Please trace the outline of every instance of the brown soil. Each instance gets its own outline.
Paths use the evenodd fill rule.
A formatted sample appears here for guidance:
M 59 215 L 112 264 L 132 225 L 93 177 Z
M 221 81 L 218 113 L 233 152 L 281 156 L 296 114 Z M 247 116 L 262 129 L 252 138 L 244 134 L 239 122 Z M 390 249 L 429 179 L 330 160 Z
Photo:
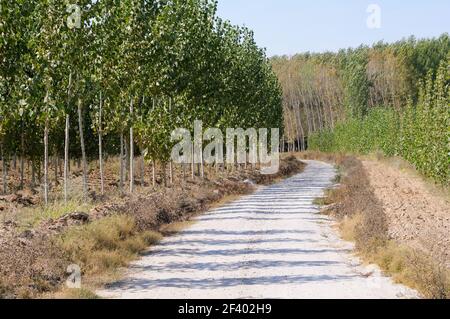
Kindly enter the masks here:
M 440 262 L 450 268 L 450 200 L 444 192 L 429 184 L 419 177 L 400 160 L 390 161 L 381 161 L 365 160 L 363 165 L 369 176 L 370 183 L 374 190 L 376 196 L 382 205 L 387 219 L 389 237 L 397 241 L 430 254 Z

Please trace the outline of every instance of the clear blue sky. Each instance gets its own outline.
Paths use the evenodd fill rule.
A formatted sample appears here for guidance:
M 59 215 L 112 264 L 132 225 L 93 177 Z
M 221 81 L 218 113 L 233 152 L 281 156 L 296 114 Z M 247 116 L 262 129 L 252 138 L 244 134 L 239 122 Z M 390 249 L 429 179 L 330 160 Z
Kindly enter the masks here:
M 361 44 L 372 44 L 380 40 L 391 42 L 413 35 L 418 38 L 438 36 L 445 32 L 450 33 L 450 0 L 311 0 L 219 0 L 219 16 L 230 21 L 234 24 L 245 25 L 254 31 L 259 46 L 267 48 L 267 52 L 269 56 L 275 55 L 292 54 L 308 51 L 316 52 L 335 51 L 341 48 L 355 47 Z M 381 29 L 371 29 L 367 27 L 367 20 L 370 14 L 365 12 L 370 4 L 377 4 L 381 10 Z

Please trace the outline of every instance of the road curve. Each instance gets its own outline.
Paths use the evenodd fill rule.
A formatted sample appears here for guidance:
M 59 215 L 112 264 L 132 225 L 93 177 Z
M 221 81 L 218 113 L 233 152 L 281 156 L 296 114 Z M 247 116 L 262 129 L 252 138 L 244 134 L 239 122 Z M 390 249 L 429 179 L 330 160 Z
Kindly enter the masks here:
M 178 299 L 255 298 L 417 298 L 417 293 L 403 286 L 395 284 L 374 266 L 363 266 L 352 254 L 352 245 L 339 239 L 333 227 L 334 223 L 332 219 L 319 214 L 319 209 L 312 201 L 317 197 L 322 196 L 325 189 L 331 186 L 336 172 L 332 165 L 314 161 L 306 161 L 308 165 L 304 172 L 275 185 L 261 188 L 253 194 L 198 217 L 194 225 L 176 236 L 164 239 L 161 244 L 152 248 L 138 261 L 132 264 L 124 279 L 97 293 L 104 298 L 157 298 Z

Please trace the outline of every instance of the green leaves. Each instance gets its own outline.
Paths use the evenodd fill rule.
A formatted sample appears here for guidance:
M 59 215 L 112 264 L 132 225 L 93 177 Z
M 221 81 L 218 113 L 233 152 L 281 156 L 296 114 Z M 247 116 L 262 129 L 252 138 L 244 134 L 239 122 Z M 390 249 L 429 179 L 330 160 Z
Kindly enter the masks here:
M 442 61 L 436 75 L 429 73 L 421 90 L 421 98 L 416 106 L 410 102 L 401 113 L 391 108 L 374 108 L 363 118 L 351 118 L 338 124 L 335 129 L 314 134 L 310 139 L 310 148 L 328 152 L 349 152 L 367 154 L 373 152 L 380 151 L 389 156 L 399 155 L 414 165 L 421 172 L 425 175 L 444 185 L 450 185 L 450 147 L 449 140 L 450 114 L 449 110 L 450 104 L 449 75 L 450 59 Z
M 99 128 L 99 95 L 102 94 L 102 128 L 109 141 L 114 141 L 131 126 L 135 127 L 140 149 L 146 149 L 149 159 L 168 161 L 171 149 L 170 132 L 177 127 L 191 128 L 195 120 L 202 120 L 206 127 L 279 127 L 281 123 L 281 91 L 263 50 L 257 47 L 253 38 L 253 33 L 245 28 L 236 27 L 216 17 L 217 0 L 177 0 L 169 1 L 147 0 L 79 0 L 75 2 L 56 0 L 4 0 L 1 8 L 0 31 L 0 135 L 7 135 L 9 140 L 23 130 L 31 137 L 41 136 L 44 122 L 49 119 L 50 137 L 55 147 L 61 149 L 64 141 L 62 119 L 69 113 L 73 130 L 77 127 L 76 112 L 77 101 L 81 99 L 83 108 L 90 110 L 82 115 L 87 137 Z M 88 139 L 87 152 L 96 151 L 95 140 Z M 130 116 L 129 107 L 131 99 L 135 106 L 134 116 Z M 79 145 L 71 145 L 71 151 L 79 149 Z M 81 19 L 74 16 L 78 11 Z

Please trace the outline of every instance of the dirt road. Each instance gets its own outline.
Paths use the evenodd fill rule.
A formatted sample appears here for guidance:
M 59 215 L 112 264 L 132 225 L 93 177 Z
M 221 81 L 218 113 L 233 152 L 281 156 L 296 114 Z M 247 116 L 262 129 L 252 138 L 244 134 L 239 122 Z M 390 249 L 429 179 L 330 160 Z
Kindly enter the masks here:
M 313 203 L 314 199 L 322 195 L 325 188 L 331 186 L 335 171 L 331 165 L 309 160 L 308 165 L 303 173 L 275 185 L 262 188 L 253 194 L 201 216 L 193 226 L 176 236 L 166 239 L 131 266 L 125 279 L 98 293 L 101 297 L 116 298 L 284 298 L 416 298 L 417 294 L 403 286 L 394 284 L 389 278 L 382 276 L 376 267 L 364 267 L 351 255 L 352 245 L 339 239 L 333 227 L 333 221 L 329 218 L 318 214 L 319 210 Z

